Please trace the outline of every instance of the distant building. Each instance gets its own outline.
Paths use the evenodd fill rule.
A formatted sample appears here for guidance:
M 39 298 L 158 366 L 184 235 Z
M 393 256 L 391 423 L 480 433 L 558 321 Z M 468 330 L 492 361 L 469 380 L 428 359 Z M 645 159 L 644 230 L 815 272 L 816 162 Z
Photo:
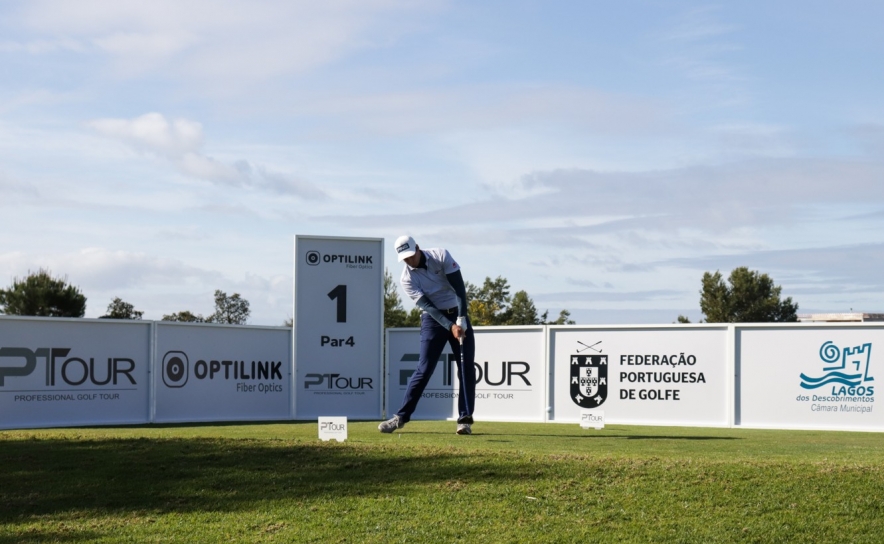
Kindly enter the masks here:
M 884 321 L 884 313 L 843 312 L 845 313 L 825 313 L 803 314 L 798 314 L 798 322 L 869 322 Z

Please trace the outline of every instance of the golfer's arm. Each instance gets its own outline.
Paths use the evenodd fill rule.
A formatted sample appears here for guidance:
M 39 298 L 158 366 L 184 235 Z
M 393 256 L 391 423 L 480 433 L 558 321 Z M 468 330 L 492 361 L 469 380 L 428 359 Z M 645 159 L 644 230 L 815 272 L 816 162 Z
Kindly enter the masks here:
M 446 275 L 449 283 L 454 290 L 457 298 L 458 311 L 458 315 L 466 317 L 468 316 L 468 305 L 464 282 L 460 270 L 456 270 L 456 271 Z
M 421 296 L 416 302 L 417 306 L 427 313 L 441 325 L 447 329 L 450 330 L 453 323 L 445 317 L 439 309 L 425 296 Z

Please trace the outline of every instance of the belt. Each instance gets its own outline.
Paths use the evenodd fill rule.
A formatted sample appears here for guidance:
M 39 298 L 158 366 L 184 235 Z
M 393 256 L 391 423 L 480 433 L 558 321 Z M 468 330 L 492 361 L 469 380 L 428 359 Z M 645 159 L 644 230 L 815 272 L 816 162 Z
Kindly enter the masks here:
M 453 316 L 457 317 L 459 315 L 459 311 L 458 307 L 452 307 L 454 308 L 444 309 L 440 309 L 439 311 L 443 314 L 447 316 Z M 422 311 L 422 313 L 427 313 L 426 311 Z

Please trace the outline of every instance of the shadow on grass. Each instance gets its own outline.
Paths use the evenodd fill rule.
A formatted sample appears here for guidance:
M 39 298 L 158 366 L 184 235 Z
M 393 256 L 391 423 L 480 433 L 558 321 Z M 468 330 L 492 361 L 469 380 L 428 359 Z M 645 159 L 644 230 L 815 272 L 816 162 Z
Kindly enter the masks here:
M 92 531 L 78 531 L 74 532 L 70 531 L 42 531 L 38 533 L 33 533 L 25 535 L 0 536 L 0 544 L 12 544 L 35 543 L 61 543 L 72 542 L 93 541 L 107 535 Z
M 605 429 L 602 434 L 592 434 L 593 430 L 586 433 L 577 434 L 541 433 L 485 432 L 477 431 L 474 427 L 472 437 L 493 437 L 486 441 L 493 442 L 511 442 L 508 437 L 521 437 L 551 439 L 566 438 L 593 440 L 661 440 L 666 441 L 673 440 L 696 441 L 718 441 L 745 440 L 741 437 L 725 436 L 701 436 L 695 435 L 691 436 L 673 435 L 633 435 L 625 434 L 615 435 L 609 433 L 622 431 Z M 423 435 L 446 435 L 451 433 L 439 431 L 430 431 L 409 429 L 402 431 L 402 434 Z
M 71 515 L 86 511 L 95 513 L 229 511 L 251 507 L 258 501 L 319 499 L 349 497 L 385 497 L 407 494 L 411 485 L 443 484 L 456 480 L 473 482 L 496 481 L 508 478 L 525 480 L 517 466 L 493 459 L 483 460 L 483 470 L 476 470 L 462 453 L 429 451 L 424 454 L 398 452 L 391 448 L 365 449 L 333 444 L 302 444 L 279 440 L 265 441 L 218 439 L 155 439 L 140 438 L 111 440 L 38 440 L 0 441 L 0 524 L 22 523 L 36 516 Z
M 623 436 L 611 435 L 602 435 L 582 434 L 578 435 L 568 434 L 542 434 L 520 433 L 512 433 L 500 434 L 494 433 L 493 436 L 502 438 L 511 436 L 516 437 L 545 438 L 568 438 L 592 440 L 657 440 L 666 441 L 675 440 L 698 441 L 717 441 L 744 440 L 744 438 L 738 437 L 685 436 L 647 435 L 627 435 Z M 483 436 L 482 433 L 473 433 L 474 436 Z M 489 441 L 505 441 L 499 439 Z M 484 434 L 484 436 L 491 436 L 490 434 Z

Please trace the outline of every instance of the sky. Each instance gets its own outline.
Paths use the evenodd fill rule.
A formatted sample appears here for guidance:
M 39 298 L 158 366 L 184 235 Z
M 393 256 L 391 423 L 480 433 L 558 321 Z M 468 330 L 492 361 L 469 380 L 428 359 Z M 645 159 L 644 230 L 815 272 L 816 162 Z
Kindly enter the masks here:
M 216 288 L 250 301 L 252 325 L 280 325 L 292 315 L 294 235 L 384 238 L 386 267 L 399 278 L 393 240 L 411 234 L 422 247 L 446 247 L 474 285 L 502 275 L 514 291 L 527 290 L 540 312 L 567 309 L 578 324 L 672 323 L 680 313 L 697 322 L 702 274 L 744 266 L 770 275 L 803 312 L 884 311 L 884 76 L 878 61 L 884 57 L 884 4 L 876 1 L 680 2 L 365 0 L 302 2 L 283 0 L 6 0 L 0 11 L 0 287 L 43 267 L 77 285 L 87 297 L 86 317 L 100 317 L 115 296 L 131 303 L 149 319 L 184 310 L 210 315 Z

